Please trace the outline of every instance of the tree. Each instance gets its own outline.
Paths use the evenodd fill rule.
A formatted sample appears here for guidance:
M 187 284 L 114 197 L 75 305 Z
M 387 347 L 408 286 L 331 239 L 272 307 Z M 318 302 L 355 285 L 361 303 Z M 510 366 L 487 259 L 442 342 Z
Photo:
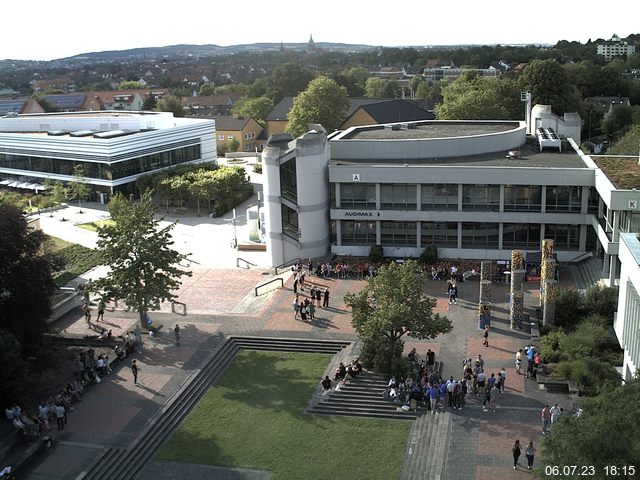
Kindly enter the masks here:
M 0 276 L 0 332 L 13 334 L 21 345 L 23 353 L 29 351 L 31 345 L 41 345 L 47 328 L 47 320 L 51 313 L 50 298 L 55 289 L 50 261 L 47 257 L 40 255 L 44 235 L 42 231 L 29 228 L 26 219 L 18 208 L 0 202 Z
M 156 109 L 157 111 L 168 112 L 172 112 L 175 117 L 185 117 L 185 111 L 181 101 L 179 97 L 171 95 L 165 95 L 157 102 Z
M 432 313 L 437 301 L 423 294 L 425 275 L 415 260 L 408 260 L 402 264 L 393 263 L 380 267 L 376 276 L 367 279 L 367 285 L 361 292 L 345 294 L 345 302 L 352 310 L 352 324 L 364 343 L 362 360 L 364 364 L 387 373 L 392 373 L 400 358 L 404 343 L 401 338 L 405 335 L 420 339 L 432 339 L 443 333 L 449 332 L 452 328 L 451 322 L 445 317 Z
M 201 96 L 210 96 L 215 94 L 216 92 L 216 88 L 214 84 L 212 83 L 204 83 L 199 87 L 198 91 L 198 95 Z
M 81 208 L 81 203 L 82 199 L 86 199 L 90 191 L 90 187 L 86 182 L 85 174 L 83 165 L 78 164 L 74 166 L 73 175 L 73 181 L 69 184 L 67 188 L 67 192 L 71 199 L 78 199 L 79 205 L 80 210 Z M 79 213 L 82 213 L 81 209 Z
M 623 137 L 608 150 L 608 154 L 629 155 L 638 155 L 640 142 L 640 125 L 634 125 Z
M 571 328 L 579 322 L 583 312 L 583 303 L 579 291 L 574 288 L 559 288 L 556 292 L 556 312 L 554 324 L 558 326 Z
M 143 102 L 142 109 L 145 111 L 152 111 L 156 110 L 157 106 L 157 102 L 155 96 L 151 95 L 153 94 L 148 94 L 145 98 Z
M 617 310 L 618 298 L 618 287 L 607 287 L 598 285 L 594 285 L 585 291 L 584 302 L 583 301 L 585 310 L 591 314 L 596 314 L 605 318 L 609 324 L 613 324 L 614 315 Z
M 264 126 L 267 117 L 273 109 L 273 102 L 267 97 L 264 96 L 256 98 L 244 98 L 240 100 L 233 106 L 232 111 L 233 115 L 248 116 L 253 117 L 257 122 Z
M 469 119 L 473 120 L 486 119 L 502 119 L 509 120 L 522 118 L 523 114 L 520 99 L 520 90 L 514 81 L 508 79 L 492 78 L 483 78 L 474 73 L 467 73 L 456 80 L 443 86 L 442 91 L 443 102 L 436 107 L 437 119 Z
M 567 112 L 576 112 L 580 98 L 574 87 L 568 81 L 566 72 L 560 64 L 554 60 L 547 60 L 534 60 L 527 65 L 524 69 L 520 81 L 521 87 L 525 90 L 531 91 L 533 102 L 535 104 L 551 105 L 553 111 L 557 114 L 561 115 Z
M 266 91 L 265 95 L 271 99 L 275 105 L 287 96 L 295 96 L 307 88 L 310 82 L 314 77 L 313 73 L 301 65 L 297 63 L 290 62 L 280 66 L 273 70 L 272 74 L 266 79 Z
M 637 460 L 640 456 L 640 409 L 636 408 L 640 401 L 640 380 L 636 379 L 623 386 L 619 386 L 612 391 L 602 394 L 595 398 L 586 400 L 583 405 L 583 409 L 579 417 L 567 415 L 554 426 L 552 434 L 544 437 L 543 466 L 566 465 L 592 465 L 599 474 L 592 478 L 605 478 L 605 465 L 635 465 L 637 470 Z M 580 478 L 576 475 L 563 475 L 563 478 Z M 629 475 L 621 478 L 631 478 Z
M 144 89 L 145 85 L 142 83 L 138 81 L 123 81 L 118 84 L 117 89 L 118 90 L 135 90 Z
M 345 88 L 340 86 L 333 80 L 325 76 L 321 76 L 311 81 L 308 88 L 294 99 L 294 103 L 289 115 L 287 130 L 295 136 L 299 136 L 308 130 L 308 123 L 319 123 L 329 132 L 335 131 L 346 118 L 349 106 L 349 102 Z
M 366 67 L 358 66 L 345 69 L 331 76 L 339 85 L 344 86 L 347 90 L 348 97 L 360 97 L 364 96 L 366 79 L 369 77 L 369 72 Z
M 631 126 L 633 119 L 633 108 L 627 105 L 617 105 L 612 108 L 611 113 L 602 122 L 602 128 L 605 134 L 610 135 L 618 133 L 625 133 Z
M 118 208 L 111 208 L 113 203 L 109 204 L 110 213 L 114 222 L 98 228 L 99 237 L 97 247 L 102 263 L 109 266 L 109 272 L 106 276 L 95 281 L 90 287 L 104 292 L 104 298 L 111 300 L 123 300 L 128 308 L 138 312 L 142 326 L 147 326 L 144 319 L 148 311 L 159 310 L 161 303 L 177 298 L 173 292 L 180 286 L 182 275 L 190 276 L 191 272 L 185 271 L 179 268 L 179 263 L 188 257 L 172 249 L 171 231 L 175 223 L 160 229 L 160 221 L 155 218 L 150 192 L 143 194 L 139 202 L 125 198 L 119 193 L 115 196 Z
M 365 89 L 365 96 L 369 98 L 397 98 L 400 91 L 398 84 L 395 80 L 390 80 L 382 78 L 371 77 L 366 80 Z

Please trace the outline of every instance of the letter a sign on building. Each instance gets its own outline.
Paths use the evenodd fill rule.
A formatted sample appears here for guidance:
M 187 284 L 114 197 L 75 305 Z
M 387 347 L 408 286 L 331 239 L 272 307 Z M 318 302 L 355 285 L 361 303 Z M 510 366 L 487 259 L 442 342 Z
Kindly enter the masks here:
M 358 173 L 354 173 L 352 176 L 353 180 L 351 181 L 355 182 L 359 182 L 360 180 L 360 174 Z

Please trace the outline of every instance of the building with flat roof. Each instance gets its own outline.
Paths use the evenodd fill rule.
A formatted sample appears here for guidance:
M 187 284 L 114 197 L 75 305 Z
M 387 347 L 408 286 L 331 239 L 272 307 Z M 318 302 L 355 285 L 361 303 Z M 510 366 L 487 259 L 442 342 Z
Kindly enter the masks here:
M 84 168 L 85 180 L 92 188 L 92 197 L 98 200 L 98 193 L 112 194 L 118 191 L 132 193 L 139 176 L 183 163 L 216 162 L 215 122 L 210 120 L 178 118 L 167 112 L 130 112 L 96 111 L 89 112 L 54 113 L 10 116 L 0 117 L 0 180 L 7 180 L 43 184 L 46 180 L 68 182 L 73 180 L 74 167 L 80 165 Z
M 624 233 L 620 235 L 619 250 L 619 256 L 622 266 L 620 275 L 618 305 L 615 326 L 616 335 L 621 346 L 624 350 L 624 356 L 622 376 L 626 380 L 631 380 L 640 366 L 640 236 L 636 233 Z M 640 224 L 635 224 L 636 232 L 640 229 Z

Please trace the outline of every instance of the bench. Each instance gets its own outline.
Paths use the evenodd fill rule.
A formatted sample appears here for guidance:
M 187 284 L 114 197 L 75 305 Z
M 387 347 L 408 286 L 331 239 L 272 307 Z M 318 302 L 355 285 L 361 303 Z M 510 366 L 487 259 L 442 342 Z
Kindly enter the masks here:
M 240 251 L 266 251 L 266 245 L 264 244 L 246 244 L 242 243 L 237 245 L 237 250 Z
M 557 393 L 568 393 L 569 391 L 568 383 L 566 379 L 561 379 L 555 378 L 542 374 L 537 374 L 536 377 L 538 384 L 543 384 L 546 390 L 550 392 Z

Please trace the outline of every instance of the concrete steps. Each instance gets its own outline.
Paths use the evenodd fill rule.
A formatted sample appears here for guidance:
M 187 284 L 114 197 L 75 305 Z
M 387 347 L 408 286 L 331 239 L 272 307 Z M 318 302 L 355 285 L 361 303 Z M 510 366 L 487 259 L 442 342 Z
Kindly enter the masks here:
M 598 284 L 601 279 L 601 260 L 598 258 L 592 258 L 579 264 L 574 272 L 579 290 L 583 292 L 592 286 Z
M 337 353 L 350 343 L 343 341 L 324 341 L 302 339 L 245 337 L 233 336 L 226 339 L 218 350 L 209 355 L 199 370 L 195 371 L 180 389 L 176 391 L 162 408 L 150 421 L 146 427 L 127 449 L 109 448 L 104 451 L 103 455 L 76 478 L 76 480 L 86 479 L 105 480 L 128 480 L 136 477 L 160 446 L 179 426 L 185 417 L 232 362 L 237 352 L 242 349 L 316 353 Z
M 446 411 L 435 415 L 426 414 L 415 421 L 408 441 L 407 453 L 401 474 L 401 480 L 413 480 L 421 478 L 433 480 L 440 480 L 443 476 L 452 428 L 452 418 L 450 412 Z
M 317 404 L 309 408 L 309 413 L 328 415 L 341 415 L 378 418 L 401 419 L 416 419 L 422 412 L 411 411 L 405 412 L 398 410 L 401 404 L 384 399 L 382 393 L 388 385 L 388 380 L 383 377 L 364 370 L 361 374 L 344 385 L 340 386 L 340 391 L 332 390 L 322 395 Z

